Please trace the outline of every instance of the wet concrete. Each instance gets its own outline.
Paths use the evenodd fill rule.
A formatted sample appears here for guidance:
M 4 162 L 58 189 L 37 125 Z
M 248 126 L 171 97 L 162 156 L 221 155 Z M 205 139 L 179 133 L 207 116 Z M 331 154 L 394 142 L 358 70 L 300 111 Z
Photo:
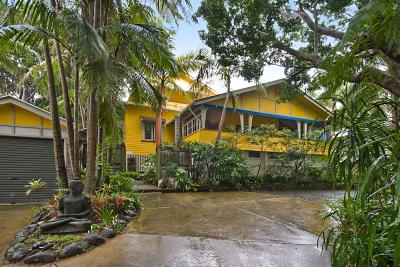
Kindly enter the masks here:
M 14 240 L 16 234 L 25 226 L 30 222 L 30 220 L 35 213 L 34 209 L 35 205 L 0 205 L 0 254 L 0 266 L 3 261 L 3 256 L 6 250 L 9 246 Z
M 129 225 L 124 234 L 85 254 L 57 263 L 58 266 L 201 266 L 331 266 L 329 253 L 322 253 L 317 247 L 317 233 L 322 230 L 324 226 L 318 214 L 323 207 L 320 203 L 313 202 L 267 194 L 244 192 L 220 192 L 218 193 L 172 193 L 168 194 L 152 193 L 143 195 L 144 202 L 143 209 L 140 215 Z
M 342 199 L 344 195 L 344 191 L 342 190 L 293 190 L 289 191 L 266 191 L 262 193 L 264 193 L 274 195 L 283 196 L 287 196 L 302 199 L 311 201 L 324 202 L 328 202 L 337 201 Z

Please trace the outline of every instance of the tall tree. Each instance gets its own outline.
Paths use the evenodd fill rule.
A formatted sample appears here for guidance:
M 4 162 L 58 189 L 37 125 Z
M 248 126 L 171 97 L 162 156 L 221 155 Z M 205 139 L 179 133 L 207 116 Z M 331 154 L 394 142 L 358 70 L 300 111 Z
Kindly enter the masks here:
M 55 45 L 57 57 L 59 68 L 59 72 L 63 97 L 63 100 L 65 115 L 67 126 L 69 161 L 72 167 L 73 177 L 79 176 L 79 166 L 76 166 L 74 156 L 75 158 L 74 147 L 74 132 L 73 125 L 72 112 L 69 95 L 69 91 L 68 87 L 66 74 L 60 42 L 56 39 Z M 59 2 L 56 4 L 55 0 L 52 1 L 52 6 L 58 10 L 62 9 L 61 8 L 61 3 Z
M 170 58 L 165 60 L 159 64 L 154 64 L 146 66 L 142 66 L 142 71 L 148 78 L 149 83 L 160 93 L 160 101 L 151 105 L 157 114 L 156 123 L 156 145 L 160 147 L 161 143 L 163 114 L 163 110 L 165 109 L 165 100 L 173 94 L 179 93 L 190 98 L 191 96 L 200 92 L 204 89 L 204 85 L 196 82 L 190 75 L 199 70 L 206 64 L 208 60 L 204 50 L 200 50 L 197 52 L 190 52 L 184 55 L 175 57 L 170 53 Z M 140 96 L 136 94 L 139 91 L 135 90 L 130 96 L 130 100 L 133 102 L 141 102 Z M 190 82 L 190 89 L 186 90 L 179 85 L 179 80 L 185 80 Z
M 65 164 L 64 152 L 62 139 L 61 132 L 60 119 L 58 109 L 58 104 L 57 100 L 56 89 L 51 57 L 50 50 L 47 37 L 43 38 L 43 45 L 48 75 L 48 86 L 51 108 L 52 121 L 53 135 L 53 143 L 55 156 L 57 176 L 59 184 L 63 187 L 68 188 L 68 178 L 66 169 Z
M 240 74 L 248 80 L 256 80 L 262 75 L 263 67 L 268 64 L 283 66 L 288 77 L 287 93 L 299 92 L 300 88 L 311 90 L 320 89 L 322 85 L 327 90 L 332 92 L 347 83 L 355 83 L 368 82 L 378 85 L 395 95 L 400 95 L 400 81 L 397 76 L 387 69 L 389 65 L 398 68 L 400 63 L 399 56 L 400 33 L 397 26 L 400 22 L 399 11 L 400 6 L 399 2 L 394 0 L 382 1 L 377 0 L 363 1 L 298 1 L 294 2 L 287 0 L 277 1 L 249 0 L 223 0 L 219 1 L 203 0 L 195 16 L 205 18 L 207 25 L 207 30 L 203 34 L 213 46 L 227 42 L 234 46 L 229 56 L 237 58 L 240 69 Z M 331 73 L 341 74 L 332 78 Z

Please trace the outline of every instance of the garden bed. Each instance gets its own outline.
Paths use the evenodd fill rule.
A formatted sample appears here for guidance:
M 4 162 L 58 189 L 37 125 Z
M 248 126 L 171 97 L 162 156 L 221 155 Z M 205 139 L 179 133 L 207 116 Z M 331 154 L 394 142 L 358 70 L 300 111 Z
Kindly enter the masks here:
M 109 239 L 114 237 L 118 234 L 122 233 L 127 224 L 132 221 L 139 211 L 141 202 L 138 193 L 133 192 L 132 188 L 133 182 L 132 178 L 123 173 L 109 177 L 109 183 L 104 183 L 91 198 L 92 209 L 89 217 L 92 223 L 89 231 L 81 233 L 57 234 L 42 234 L 40 226 L 45 223 L 56 217 L 58 208 L 56 202 L 67 193 L 63 189 L 49 201 L 49 205 L 41 209 L 31 222 L 17 234 L 15 240 L 8 249 L 5 254 L 5 259 L 12 263 L 21 262 L 27 264 L 47 263 L 81 254 L 86 252 L 104 243 Z

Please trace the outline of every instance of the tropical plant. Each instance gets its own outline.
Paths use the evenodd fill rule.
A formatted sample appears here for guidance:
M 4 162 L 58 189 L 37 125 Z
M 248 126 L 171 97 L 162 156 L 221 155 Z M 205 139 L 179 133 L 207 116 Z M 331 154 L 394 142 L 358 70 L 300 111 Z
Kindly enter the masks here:
M 150 103 L 157 114 L 156 123 L 156 145 L 160 147 L 161 143 L 162 117 L 163 110 L 165 109 L 165 102 L 168 97 L 174 94 L 181 94 L 189 98 L 198 93 L 204 90 L 205 86 L 191 78 L 190 74 L 197 71 L 206 64 L 207 58 L 204 50 L 200 49 L 197 53 L 191 52 L 184 55 L 176 57 L 171 56 L 171 58 L 155 64 L 142 65 L 142 71 L 148 77 L 148 81 L 153 87 L 157 89 L 161 97 L 156 103 Z M 142 96 L 139 90 L 132 90 L 132 93 L 129 100 L 136 103 L 141 103 Z M 181 80 L 188 81 L 191 86 L 189 92 L 180 86 L 179 81 L 183 81 Z
M 43 54 L 46 63 L 50 102 L 52 109 L 57 169 L 60 184 L 66 187 L 67 179 L 62 150 L 60 129 L 58 117 L 58 96 L 55 69 L 59 74 L 66 118 L 70 122 L 72 118 L 68 88 L 74 87 L 74 115 L 75 127 L 71 131 L 72 123 L 67 122 L 70 144 L 69 149 L 74 175 L 78 175 L 79 139 L 79 117 L 81 117 L 81 124 L 87 127 L 88 158 L 87 163 L 87 179 L 85 179 L 85 191 L 93 195 L 97 183 L 96 167 L 96 149 L 98 136 L 100 144 L 107 139 L 113 139 L 116 143 L 121 136 L 121 126 L 123 115 L 122 100 L 125 88 L 136 88 L 147 102 L 159 102 L 159 92 L 149 84 L 144 74 L 140 72 L 140 66 L 146 64 L 160 64 L 168 60 L 171 56 L 166 47 L 169 35 L 155 18 L 155 13 L 147 3 L 117 1 L 104 3 L 100 0 L 96 0 L 87 5 L 79 1 L 55 2 L 50 4 L 46 1 L 18 1 L 0 6 L 7 11 L 1 18 L 0 34 L 2 46 L 8 48 L 2 51 L 2 59 L 13 58 L 9 55 L 3 57 L 3 52 L 16 55 L 11 47 L 21 44 L 39 54 Z M 165 1 L 156 1 L 155 9 L 163 17 L 182 19 L 178 14 L 189 3 L 185 1 Z M 50 52 L 54 48 L 56 52 L 58 65 L 53 66 Z M 68 83 L 74 80 L 74 86 Z M 7 61 L 2 60 L 4 66 Z
M 27 188 L 26 195 L 30 195 L 33 192 L 38 191 L 46 185 L 46 183 L 41 181 L 41 179 L 33 179 L 26 185 L 25 186 L 26 190 Z
M 331 245 L 333 253 L 333 266 L 400 266 L 400 254 L 399 191 L 399 159 L 400 139 L 398 122 L 391 119 L 390 109 L 400 107 L 400 103 L 394 101 L 383 94 L 381 89 L 376 86 L 364 85 L 345 88 L 343 95 L 336 95 L 334 100 L 341 104 L 341 108 L 335 111 L 331 128 L 336 133 L 332 138 L 329 149 L 330 169 L 332 175 L 338 179 L 343 179 L 345 192 L 342 203 L 330 206 L 331 212 L 326 216 L 332 220 L 332 227 L 323 233 L 324 246 L 327 250 Z
M 247 179 L 251 177 L 250 167 L 245 160 L 242 152 L 228 144 L 223 144 L 222 141 L 220 145 L 217 149 L 215 145 L 195 142 L 185 143 L 184 146 L 190 149 L 192 154 L 195 182 L 205 185 L 221 185 L 231 187 L 239 190 L 244 184 L 248 183 Z
M 134 180 L 130 177 L 126 175 L 123 173 L 118 173 L 109 177 L 109 184 L 113 186 L 115 189 L 115 191 L 122 192 L 127 192 L 131 191 L 134 183 Z

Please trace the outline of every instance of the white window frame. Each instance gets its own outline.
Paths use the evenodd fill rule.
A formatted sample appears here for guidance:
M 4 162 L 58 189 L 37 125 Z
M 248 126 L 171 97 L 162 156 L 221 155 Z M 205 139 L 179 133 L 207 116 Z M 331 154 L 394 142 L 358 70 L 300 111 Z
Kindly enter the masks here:
M 201 116 L 199 113 L 199 115 L 189 120 L 182 125 L 183 138 L 184 137 L 186 137 L 194 133 L 199 131 L 202 127 L 201 128 L 202 123 Z
M 143 120 L 142 123 L 142 140 L 145 141 L 155 141 L 156 137 L 155 139 L 155 121 L 145 120 Z M 151 133 L 152 139 L 147 139 L 146 136 L 146 124 L 152 124 L 153 128 L 152 126 Z

